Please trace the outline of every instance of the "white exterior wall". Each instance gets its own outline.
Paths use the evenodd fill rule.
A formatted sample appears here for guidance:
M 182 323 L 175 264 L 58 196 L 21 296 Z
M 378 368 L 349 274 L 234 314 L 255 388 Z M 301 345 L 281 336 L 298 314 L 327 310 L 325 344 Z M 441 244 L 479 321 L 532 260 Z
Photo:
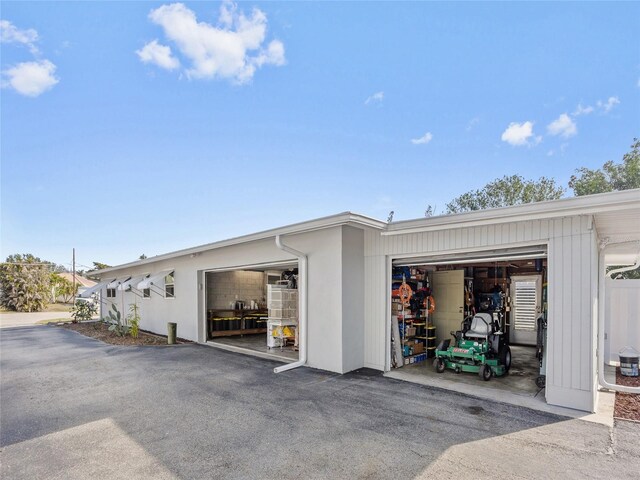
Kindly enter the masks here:
M 338 226 L 310 232 L 283 236 L 283 243 L 308 255 L 308 332 L 307 364 L 312 367 L 342 373 L 362 366 L 363 350 L 362 332 L 363 328 L 363 316 L 358 320 L 357 311 L 362 311 L 362 295 L 357 293 L 357 289 L 362 287 L 362 268 L 351 257 L 358 254 L 358 235 L 362 238 L 362 232 L 352 227 Z M 126 314 L 130 304 L 136 301 L 141 307 L 141 328 L 161 334 L 167 334 L 167 322 L 176 322 L 178 326 L 178 336 L 192 341 L 205 342 L 205 310 L 204 271 L 298 260 L 275 246 L 275 237 L 262 240 L 209 250 L 192 257 L 188 255 L 123 269 L 104 274 L 104 278 L 123 277 L 174 269 L 175 297 L 167 299 L 153 292 L 151 298 L 143 299 L 130 292 L 117 291 L 117 298 L 112 299 L 121 311 L 123 293 Z M 361 343 L 360 351 L 356 348 L 354 361 L 352 349 L 344 357 L 343 338 Z M 356 319 L 352 323 L 356 330 L 343 329 L 343 315 Z M 347 259 L 343 269 L 343 227 L 345 231 L 345 240 Z M 352 303 L 343 305 L 343 294 Z M 359 257 L 362 257 L 362 241 L 360 241 Z M 343 284 L 343 272 L 349 281 Z M 106 291 L 102 289 L 102 298 L 106 300 Z
M 444 229 L 426 232 L 384 236 L 374 231 L 365 231 L 365 279 L 364 366 L 381 370 L 389 370 L 390 292 L 390 271 L 391 259 L 400 256 L 420 256 L 541 244 L 548 244 L 548 282 L 549 318 L 546 397 L 549 403 L 588 411 L 593 411 L 596 389 L 595 350 L 596 340 L 597 258 L 596 235 L 588 216 L 573 216 L 555 219 L 512 222 L 483 226 Z
M 343 356 L 343 373 L 363 367 L 364 351 L 364 236 L 364 230 L 346 226 L 343 229 L 342 258 L 342 334 Z
M 605 313 L 605 350 L 604 361 L 612 364 L 619 365 L 619 351 L 626 346 L 631 346 L 640 352 L 640 279 L 621 279 L 615 280 L 608 278 L 606 282 Z

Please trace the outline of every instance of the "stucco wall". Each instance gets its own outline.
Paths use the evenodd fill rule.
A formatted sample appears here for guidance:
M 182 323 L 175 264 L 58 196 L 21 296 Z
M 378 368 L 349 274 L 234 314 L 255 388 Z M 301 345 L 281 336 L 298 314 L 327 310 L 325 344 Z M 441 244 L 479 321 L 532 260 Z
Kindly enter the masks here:
M 204 271 L 212 269 L 234 268 L 288 261 L 297 262 L 296 258 L 276 248 L 274 237 L 245 244 L 231 246 L 203 252 L 193 257 L 185 256 L 125 269 L 104 276 L 108 278 L 156 272 L 173 268 L 175 281 L 175 298 L 165 298 L 155 293 L 148 299 L 142 299 L 130 292 L 123 293 L 118 290 L 116 299 L 106 299 L 106 291 L 102 290 L 102 299 L 115 302 L 121 310 L 123 296 L 126 311 L 129 303 L 137 302 L 141 308 L 141 328 L 166 335 L 166 325 L 169 321 L 178 323 L 178 335 L 189 340 L 204 342 L 206 337 L 204 327 L 206 293 L 204 289 Z M 342 337 L 342 227 L 338 226 L 301 234 L 283 236 L 283 243 L 308 254 L 308 366 L 341 373 L 346 371 L 343 364 Z
M 342 326 L 343 370 L 345 372 L 363 367 L 364 363 L 364 231 L 346 225 L 343 229 L 342 254 Z

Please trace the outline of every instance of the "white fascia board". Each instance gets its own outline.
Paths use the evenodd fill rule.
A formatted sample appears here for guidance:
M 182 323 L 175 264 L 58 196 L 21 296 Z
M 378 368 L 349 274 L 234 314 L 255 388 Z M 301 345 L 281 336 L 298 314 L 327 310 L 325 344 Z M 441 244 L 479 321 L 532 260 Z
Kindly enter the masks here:
M 196 254 L 206 251 L 275 237 L 277 235 L 287 235 L 303 233 L 343 225 L 351 225 L 363 228 L 371 228 L 381 230 L 386 227 L 387 223 L 366 216 L 347 212 L 299 223 L 220 241 L 163 254 L 149 258 L 92 272 L 92 276 L 100 278 L 104 275 L 128 268 L 154 263 L 160 261 L 188 255 Z
M 485 210 L 438 216 L 422 219 L 397 222 L 390 224 L 387 230 L 381 233 L 385 236 L 467 227 L 531 220 L 559 218 L 569 216 L 586 215 L 637 208 L 640 206 L 640 189 L 615 192 L 519 205 Z

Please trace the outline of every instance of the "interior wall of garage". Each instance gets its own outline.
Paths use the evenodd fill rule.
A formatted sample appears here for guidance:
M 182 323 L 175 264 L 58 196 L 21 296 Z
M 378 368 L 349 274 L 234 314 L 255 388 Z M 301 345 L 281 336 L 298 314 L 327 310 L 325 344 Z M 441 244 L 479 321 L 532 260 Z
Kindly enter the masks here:
M 592 411 L 595 399 L 595 319 L 594 304 L 597 290 L 592 286 L 597 262 L 594 266 L 594 254 L 597 242 L 592 220 L 586 215 L 552 219 L 501 223 L 492 225 L 448 229 L 396 235 L 381 235 L 377 232 L 365 231 L 365 281 L 364 366 L 388 371 L 390 304 L 390 259 L 399 256 L 419 256 L 477 250 L 513 247 L 548 243 L 548 259 L 549 341 L 546 397 L 549 403 L 583 410 Z
M 207 308 L 212 309 L 228 309 L 235 300 L 243 300 L 247 302 L 254 300 L 259 302 L 265 300 L 266 292 L 266 273 L 253 271 L 235 270 L 236 271 L 218 272 L 206 272 Z

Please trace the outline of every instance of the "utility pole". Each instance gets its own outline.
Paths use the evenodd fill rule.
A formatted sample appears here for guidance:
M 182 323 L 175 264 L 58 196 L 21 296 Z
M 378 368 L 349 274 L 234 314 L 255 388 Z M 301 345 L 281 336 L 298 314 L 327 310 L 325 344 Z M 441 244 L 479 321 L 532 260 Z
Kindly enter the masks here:
M 73 303 L 75 306 L 76 300 L 76 275 L 75 254 L 75 248 L 73 248 L 72 253 L 72 269 L 73 291 L 72 289 L 73 295 Z

